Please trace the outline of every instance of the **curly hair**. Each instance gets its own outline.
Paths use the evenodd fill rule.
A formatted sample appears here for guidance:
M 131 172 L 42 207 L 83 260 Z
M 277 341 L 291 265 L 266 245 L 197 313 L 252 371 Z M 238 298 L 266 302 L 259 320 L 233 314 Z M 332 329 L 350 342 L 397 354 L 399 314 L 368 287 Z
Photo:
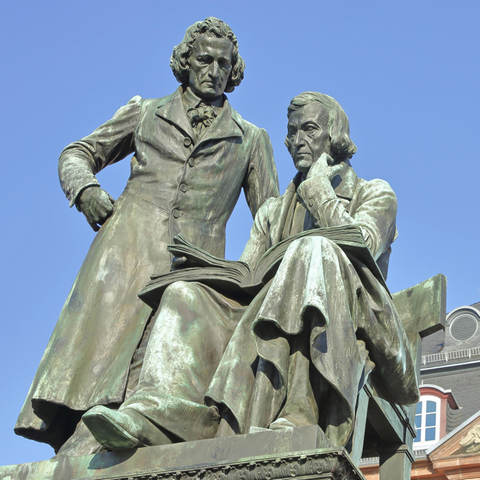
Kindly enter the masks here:
M 244 76 L 245 64 L 238 52 L 238 44 L 237 39 L 230 27 L 225 23 L 217 18 L 213 17 L 208 17 L 204 21 L 195 23 L 187 29 L 183 41 L 174 48 L 170 61 L 170 66 L 178 82 L 184 85 L 188 84 L 190 66 L 189 65 L 189 59 L 196 39 L 199 35 L 204 34 L 208 36 L 214 36 L 218 38 L 227 38 L 233 43 L 232 62 L 232 70 L 225 89 L 227 93 L 233 92 L 235 87 L 239 86 Z
M 287 115 L 288 119 L 292 112 L 302 107 L 314 102 L 318 102 L 327 107 L 329 112 L 328 127 L 328 132 L 330 136 L 331 142 L 332 155 L 335 160 L 340 161 L 349 159 L 357 152 L 357 147 L 350 138 L 349 129 L 349 121 L 347 116 L 343 109 L 337 101 L 328 95 L 316 92 L 304 92 L 293 98 L 288 108 Z M 285 143 L 290 152 L 290 144 L 287 136 Z

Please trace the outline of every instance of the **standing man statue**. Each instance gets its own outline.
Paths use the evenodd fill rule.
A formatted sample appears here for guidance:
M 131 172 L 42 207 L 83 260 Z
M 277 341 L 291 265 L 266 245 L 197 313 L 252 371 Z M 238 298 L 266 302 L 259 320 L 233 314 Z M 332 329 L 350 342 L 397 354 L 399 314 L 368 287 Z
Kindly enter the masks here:
M 242 81 L 245 64 L 238 52 L 237 39 L 228 25 L 216 18 L 210 17 L 189 27 L 181 44 L 174 48 L 170 63 L 174 74 L 181 85 L 172 95 L 158 99 L 133 98 L 107 122 L 85 138 L 66 147 L 59 159 L 59 178 L 70 204 L 83 213 L 91 227 L 98 232 L 70 292 L 43 357 L 16 425 L 15 432 L 33 440 L 49 443 L 57 452 L 73 432 L 83 413 L 95 405 L 119 406 L 134 389 L 148 336 L 146 326 L 152 311 L 136 296 L 154 272 L 168 272 L 171 259 L 166 247 L 178 233 L 215 255 L 224 257 L 225 229 L 242 187 L 253 216 L 267 198 L 278 196 L 278 181 L 269 137 L 265 131 L 244 120 L 230 105 L 224 93 L 233 91 Z M 94 174 L 132 153 L 131 176 L 123 193 L 116 202 L 100 186 Z

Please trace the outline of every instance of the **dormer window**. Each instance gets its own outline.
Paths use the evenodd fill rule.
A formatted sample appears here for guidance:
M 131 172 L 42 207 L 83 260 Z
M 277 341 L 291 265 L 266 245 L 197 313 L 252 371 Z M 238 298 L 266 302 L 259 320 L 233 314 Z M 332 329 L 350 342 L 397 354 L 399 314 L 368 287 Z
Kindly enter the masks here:
M 415 443 L 414 448 L 417 449 L 438 442 L 440 438 L 440 417 L 441 399 L 430 395 L 422 396 L 416 408 L 415 421 L 415 425 L 417 436 L 414 441 Z
M 417 437 L 414 439 L 413 450 L 422 450 L 430 447 L 441 440 L 446 434 L 446 426 L 447 404 L 453 409 L 459 408 L 450 390 L 446 390 L 439 386 L 422 384 L 420 387 L 420 400 L 417 404 L 415 418 L 415 426 Z

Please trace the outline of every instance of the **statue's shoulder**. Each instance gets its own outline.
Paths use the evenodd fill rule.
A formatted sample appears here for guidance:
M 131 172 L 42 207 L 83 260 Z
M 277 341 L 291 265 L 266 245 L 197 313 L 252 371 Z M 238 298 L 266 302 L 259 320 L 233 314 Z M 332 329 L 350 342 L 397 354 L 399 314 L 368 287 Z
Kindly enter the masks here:
M 268 134 L 265 129 L 261 128 L 246 120 L 229 104 L 231 115 L 233 119 L 243 131 L 245 136 L 249 136 L 254 137 L 260 135 L 264 135 L 268 137 Z
M 397 199 L 394 191 L 390 184 L 386 181 L 382 179 L 378 179 L 366 180 L 359 177 L 358 178 L 356 189 L 360 194 L 362 198 L 374 198 L 381 199 L 379 198 L 389 199 L 396 204 Z
M 166 96 L 154 99 L 150 99 L 146 100 L 145 101 L 149 102 L 149 106 L 151 104 L 157 106 L 155 107 L 159 107 L 167 104 L 173 100 L 175 98 L 180 95 L 181 95 L 181 93 L 180 89 L 178 89 L 174 92 Z
M 145 99 L 138 95 L 132 98 L 127 104 L 140 104 L 144 109 L 153 108 L 157 108 L 166 105 L 179 95 L 179 89 L 174 92 L 166 96 L 157 98 L 151 98 Z
M 132 104 L 142 103 L 144 101 L 142 97 L 139 95 L 135 95 L 135 96 L 131 98 L 127 104 L 129 105 Z
M 234 119 L 244 130 L 249 129 L 255 131 L 259 129 L 260 128 L 244 119 L 235 109 L 231 108 L 231 112 Z
M 388 182 L 382 179 L 373 179 L 368 181 L 363 179 L 359 178 L 359 181 L 363 181 L 364 183 L 364 188 L 373 189 L 387 192 L 391 192 L 394 194 L 393 188 L 391 186 Z
M 257 212 L 255 218 L 255 223 L 262 225 L 270 224 L 270 223 L 274 222 L 282 208 L 283 202 L 283 196 L 278 197 L 271 197 L 265 200 Z
M 283 194 L 277 197 L 270 197 L 264 202 L 260 208 L 265 216 L 270 219 L 274 219 L 279 213 L 289 207 L 293 199 L 296 194 L 296 190 L 298 182 L 298 176 L 296 176 L 290 183 L 287 188 Z

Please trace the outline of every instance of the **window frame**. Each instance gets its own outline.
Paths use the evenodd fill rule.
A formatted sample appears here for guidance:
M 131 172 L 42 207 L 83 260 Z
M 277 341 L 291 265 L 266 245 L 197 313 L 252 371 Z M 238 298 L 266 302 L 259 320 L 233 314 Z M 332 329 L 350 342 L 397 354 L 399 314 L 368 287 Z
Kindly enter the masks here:
M 422 410 L 420 414 L 415 413 L 415 429 L 417 433 L 417 438 L 414 439 L 413 446 L 414 450 L 419 450 L 437 443 L 440 439 L 442 404 L 442 399 L 436 396 L 428 394 L 422 395 L 417 405 L 422 403 Z M 433 428 L 427 425 L 427 414 L 435 413 L 435 440 L 425 440 L 425 436 L 428 428 Z M 427 412 L 427 403 L 428 401 L 435 403 L 435 412 L 431 412 Z M 421 422 L 420 427 L 417 427 L 417 417 L 421 417 Z

